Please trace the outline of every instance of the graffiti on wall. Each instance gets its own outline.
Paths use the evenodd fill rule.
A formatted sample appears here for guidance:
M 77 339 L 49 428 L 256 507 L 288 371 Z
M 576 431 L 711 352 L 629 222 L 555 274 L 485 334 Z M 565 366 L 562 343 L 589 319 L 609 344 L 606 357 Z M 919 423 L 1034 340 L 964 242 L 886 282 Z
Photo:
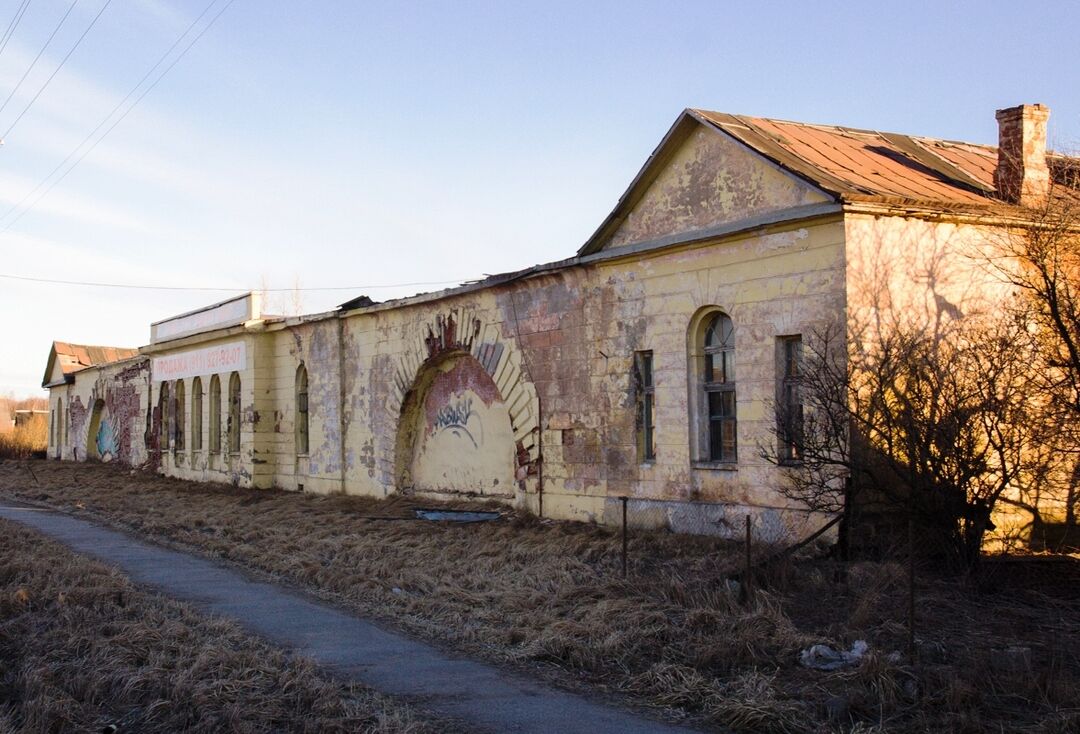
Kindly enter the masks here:
M 473 398 L 464 396 L 442 406 L 436 414 L 434 426 L 434 430 L 439 431 L 449 430 L 454 435 L 460 437 L 464 436 L 470 440 L 474 448 L 479 448 L 483 443 L 483 424 L 478 420 L 474 420 L 470 430 L 470 419 L 477 415 L 472 411 Z
M 111 461 L 119 455 L 119 441 L 116 428 L 112 421 L 107 417 L 102 417 L 99 423 L 98 429 L 94 438 L 97 454 L 101 461 L 107 463 Z
M 419 422 L 412 447 L 411 477 L 413 487 L 420 490 L 488 495 L 509 495 L 513 493 L 514 481 L 515 443 L 508 409 L 491 377 L 477 360 L 470 356 L 462 356 L 429 368 L 433 371 L 422 398 L 422 409 L 412 419 Z

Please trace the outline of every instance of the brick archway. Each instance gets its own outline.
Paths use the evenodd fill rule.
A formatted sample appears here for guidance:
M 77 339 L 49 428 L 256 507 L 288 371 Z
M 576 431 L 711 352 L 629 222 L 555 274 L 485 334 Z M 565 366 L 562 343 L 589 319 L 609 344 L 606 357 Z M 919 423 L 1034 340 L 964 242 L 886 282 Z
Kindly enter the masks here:
M 433 375 L 432 371 L 445 368 L 448 361 L 468 357 L 490 380 L 507 411 L 513 443 L 514 481 L 519 492 L 535 492 L 535 478 L 538 468 L 539 447 L 538 443 L 539 415 L 537 394 L 523 367 L 521 354 L 509 340 L 504 339 L 497 324 L 484 323 L 475 313 L 459 308 L 437 314 L 434 319 L 421 324 L 408 349 L 399 357 L 394 374 L 394 390 L 385 408 L 394 414 L 394 425 L 398 426 L 398 439 L 395 446 L 395 484 L 402 479 L 402 465 L 412 459 L 405 452 L 410 443 L 401 441 L 402 430 L 408 430 L 409 411 L 416 409 Z

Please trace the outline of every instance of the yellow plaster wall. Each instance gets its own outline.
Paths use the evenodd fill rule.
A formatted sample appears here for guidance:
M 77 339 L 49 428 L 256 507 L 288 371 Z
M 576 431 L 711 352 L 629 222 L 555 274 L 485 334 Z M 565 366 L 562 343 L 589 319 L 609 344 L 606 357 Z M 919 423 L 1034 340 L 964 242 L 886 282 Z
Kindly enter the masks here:
M 63 423 L 59 431 L 59 443 L 54 440 L 54 426 L 50 423 L 48 457 L 71 461 L 85 461 L 88 456 L 88 443 L 95 441 L 95 437 L 89 435 L 92 411 L 99 399 L 105 403 L 105 413 L 116 427 L 117 459 L 129 464 L 142 464 L 147 458 L 144 437 L 148 384 L 146 360 L 136 359 L 99 367 L 86 368 L 76 373 L 74 383 L 49 388 L 50 420 L 55 416 L 58 402 L 63 401 Z
M 186 437 L 183 450 L 179 450 L 168 436 L 158 434 L 160 453 L 150 452 L 151 461 L 158 461 L 159 471 L 168 476 L 197 481 L 216 481 L 247 487 L 269 487 L 268 466 L 256 460 L 257 439 L 256 434 L 259 404 L 256 383 L 266 380 L 266 368 L 261 363 L 265 358 L 265 335 L 254 333 L 221 335 L 217 333 L 202 339 L 184 339 L 174 347 L 155 351 L 155 356 L 164 356 L 171 353 L 206 348 L 237 341 L 245 343 L 246 359 L 245 368 L 239 372 L 241 384 L 240 451 L 230 452 L 228 437 L 230 371 L 218 373 L 221 387 L 220 429 L 221 435 L 221 452 L 211 451 L 210 388 L 213 371 L 200 375 L 203 385 L 202 450 L 195 450 L 192 438 L 193 376 L 184 378 L 184 402 L 180 409 L 184 412 Z M 160 398 L 162 382 L 154 378 L 151 389 L 152 403 L 156 410 Z M 176 397 L 175 383 L 180 380 L 171 380 L 170 385 L 170 399 Z M 155 412 L 155 425 L 160 427 L 160 420 Z
M 760 456 L 760 447 L 772 444 L 777 373 L 776 346 L 778 337 L 804 333 L 831 319 L 842 318 L 844 306 L 843 224 L 836 218 L 829 223 L 774 232 L 638 261 L 613 263 L 599 267 L 599 281 L 617 284 L 619 317 L 601 325 L 604 331 L 593 336 L 598 350 L 609 356 L 594 363 L 593 388 L 599 392 L 615 392 L 628 396 L 632 352 L 637 349 L 653 350 L 656 391 L 656 461 L 650 464 L 637 463 L 632 406 L 626 397 L 598 418 L 604 450 L 619 454 L 619 463 L 632 465 L 633 471 L 622 471 L 610 461 L 600 468 L 606 496 L 739 504 L 765 509 L 786 507 L 788 503 L 771 488 L 777 486 L 776 469 Z M 730 316 L 735 324 L 739 461 L 735 470 L 693 463 L 688 327 L 694 314 L 707 307 L 718 307 Z M 634 339 L 623 340 L 627 318 L 639 325 Z
M 512 441 L 512 449 L 492 453 L 484 471 L 510 487 L 490 494 L 548 517 L 617 523 L 618 497 L 632 497 L 632 521 L 643 524 L 699 506 L 712 531 L 723 533 L 749 511 L 772 536 L 810 521 L 772 490 L 778 480 L 774 468 L 759 456 L 759 446 L 772 442 L 772 406 L 777 381 L 776 340 L 844 315 L 844 225 L 839 216 L 810 225 L 781 228 L 708 244 L 567 269 L 440 299 L 358 311 L 340 319 L 336 314 L 187 339 L 157 355 L 243 339 L 248 353 L 242 381 L 241 452 L 235 456 L 210 454 L 210 374 L 203 375 L 203 448 L 196 452 L 192 438 L 193 377 L 185 378 L 186 449 L 167 448 L 157 459 L 164 474 L 187 479 L 320 492 L 339 491 L 381 497 L 400 490 L 401 460 L 414 461 L 411 445 L 398 447 L 402 415 L 411 391 L 441 365 L 467 358 L 482 366 L 499 392 L 488 408 L 505 412 L 490 417 Z M 688 345 L 688 327 L 696 313 L 709 306 L 726 310 L 736 325 L 739 462 L 734 469 L 692 464 Z M 637 458 L 631 360 L 635 350 L 652 350 L 655 364 L 657 459 L 647 465 Z M 295 376 L 301 362 L 309 373 L 309 455 L 297 456 L 295 438 Z M 222 447 L 227 449 L 228 373 L 221 374 Z M 139 397 L 157 407 L 160 381 Z M 459 494 L 463 481 L 453 471 L 445 491 Z
M 561 271 L 512 284 L 427 302 L 355 313 L 342 322 L 342 356 L 345 366 L 345 492 L 382 497 L 399 490 L 398 438 L 406 397 L 422 375 L 447 354 L 467 354 L 486 363 L 508 413 L 519 454 L 507 468 L 516 483 L 506 500 L 550 517 L 602 522 L 613 521 L 612 503 L 622 496 L 663 503 L 697 501 L 731 509 L 729 520 L 750 505 L 789 529 L 806 518 L 769 488 L 776 485 L 775 469 L 759 456 L 758 445 L 772 441 L 772 403 L 776 382 L 775 340 L 840 316 L 844 309 L 843 225 L 838 217 L 813 226 L 790 228 L 685 250 Z M 274 486 L 334 491 L 341 489 L 338 449 L 336 317 L 268 334 L 276 367 L 266 367 L 268 402 L 258 411 L 280 426 L 257 456 L 273 468 Z M 736 470 L 690 465 L 687 328 L 696 311 L 709 305 L 725 309 L 736 323 L 740 459 Z M 631 364 L 634 350 L 655 352 L 658 460 L 644 465 L 636 459 Z M 292 453 L 295 367 L 303 358 L 312 381 L 309 474 Z M 311 349 L 315 339 L 324 338 L 323 348 Z
M 647 189 L 603 246 L 607 248 L 647 241 L 674 234 L 698 230 L 800 205 L 827 202 L 829 197 L 814 187 L 777 167 L 718 130 L 698 125 Z
M 989 262 L 1002 235 L 1000 230 L 990 225 L 930 220 L 910 217 L 849 214 L 845 217 L 848 303 L 853 324 L 873 328 L 902 324 L 933 325 L 938 319 L 956 315 L 973 316 L 991 312 L 1012 296 L 1013 290 Z
M 933 221 L 911 217 L 888 217 L 850 213 L 846 218 L 847 268 L 846 274 L 849 310 L 849 328 L 865 330 L 872 345 L 875 338 L 898 326 L 912 326 L 930 329 L 955 317 L 970 318 L 993 317 L 1017 294 L 998 269 L 1010 265 L 998 257 L 1005 231 L 992 225 L 951 221 Z M 993 518 L 999 536 L 1014 534 L 1018 526 L 1031 522 L 1031 516 L 999 503 Z M 1055 503 L 1050 497 L 1044 499 L 1046 513 L 1053 514 Z

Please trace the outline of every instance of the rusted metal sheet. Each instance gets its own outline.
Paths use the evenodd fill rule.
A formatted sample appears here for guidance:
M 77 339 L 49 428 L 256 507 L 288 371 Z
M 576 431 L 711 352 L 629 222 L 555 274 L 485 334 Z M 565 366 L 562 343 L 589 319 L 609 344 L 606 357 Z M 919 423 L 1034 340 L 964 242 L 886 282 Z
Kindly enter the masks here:
M 829 125 L 818 125 L 694 110 L 695 115 L 786 168 L 804 177 L 830 192 L 841 195 L 874 196 L 961 205 L 986 204 L 994 194 L 993 172 L 997 159 L 996 147 Z

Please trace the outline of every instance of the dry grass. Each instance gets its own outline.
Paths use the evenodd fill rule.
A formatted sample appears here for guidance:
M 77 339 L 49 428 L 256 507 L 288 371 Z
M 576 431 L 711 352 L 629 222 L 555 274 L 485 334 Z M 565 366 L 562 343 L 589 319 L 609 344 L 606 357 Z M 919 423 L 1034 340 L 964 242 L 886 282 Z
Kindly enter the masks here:
M 738 565 L 738 549 L 708 539 L 639 532 L 631 537 L 631 578 L 619 579 L 618 536 L 607 529 L 577 524 L 544 522 L 512 514 L 499 522 L 471 525 L 437 524 L 409 520 L 412 504 L 406 497 L 378 500 L 338 496 L 327 497 L 186 483 L 108 466 L 8 462 L 0 465 L 0 493 L 87 515 L 155 539 L 199 551 L 310 590 L 362 614 L 382 619 L 411 633 L 496 662 L 537 672 L 567 687 L 585 688 L 699 724 L 748 731 L 979 731 L 987 728 L 1054 732 L 1078 723 L 1075 697 L 1067 693 L 1080 685 L 1080 641 L 1073 631 L 1080 623 L 1080 604 L 1025 592 L 1006 597 L 986 596 L 944 581 L 926 581 L 919 592 L 925 644 L 941 643 L 943 660 L 914 670 L 889 660 L 887 653 L 903 648 L 904 576 L 901 569 L 881 564 L 855 564 L 842 582 L 828 562 L 806 562 L 773 576 L 773 590 L 758 592 L 749 608 L 724 583 L 725 574 Z M 848 672 L 820 673 L 797 667 L 798 651 L 816 641 L 848 646 L 854 639 L 867 639 L 875 652 L 862 667 Z M 978 657 L 1013 643 L 1032 646 L 1035 671 L 987 671 Z M 824 702 L 837 696 L 846 699 L 852 720 L 829 721 Z
M 120 731 L 158 732 L 199 731 L 426 732 L 436 729 L 418 719 L 408 708 L 363 688 L 326 678 L 307 661 L 296 659 L 246 635 L 230 623 L 201 617 L 189 607 L 136 588 L 119 573 L 79 555 L 15 523 L 0 521 L 0 731 L 101 731 L 107 724 L 116 724 Z
M 47 423 L 42 420 L 35 420 L 28 425 L 0 432 L 0 459 L 28 459 L 47 450 L 48 430 Z

